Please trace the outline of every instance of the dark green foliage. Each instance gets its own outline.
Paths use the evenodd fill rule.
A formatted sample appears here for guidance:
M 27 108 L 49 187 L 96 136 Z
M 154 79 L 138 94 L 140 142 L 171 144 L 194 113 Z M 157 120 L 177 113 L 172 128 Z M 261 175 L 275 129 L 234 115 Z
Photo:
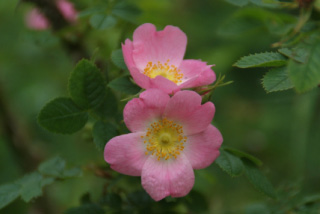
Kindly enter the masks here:
M 93 139 L 94 142 L 97 148 L 102 151 L 104 149 L 105 145 L 111 138 L 115 137 L 118 133 L 117 129 L 112 123 L 108 122 L 105 122 L 99 121 L 95 123 L 92 131 Z
M 287 67 L 281 67 L 279 68 L 275 68 L 266 73 L 263 78 L 262 81 L 264 89 L 268 92 L 273 92 L 285 90 L 290 89 L 294 87 L 289 78 Z
M 272 198 L 275 198 L 276 196 L 276 192 L 274 188 L 270 182 L 268 180 L 260 171 L 255 164 L 250 161 L 251 160 L 243 159 L 243 162 L 245 174 L 248 179 L 253 185 L 255 188 L 268 196 Z
M 116 49 L 118 50 L 114 50 L 111 55 L 111 59 L 113 63 L 117 66 L 122 69 L 127 69 L 127 67 L 124 61 L 123 52 L 122 54 L 122 49 Z
M 91 62 L 87 60 L 81 60 L 77 65 L 73 71 L 70 76 L 69 83 L 68 87 L 70 95 L 73 101 L 80 107 L 84 109 L 88 109 L 97 107 L 101 104 L 106 95 L 105 86 L 104 80 L 101 73 L 97 67 Z
M 243 171 L 243 166 L 241 161 L 238 157 L 231 154 L 230 153 L 223 150 L 220 151 L 220 156 L 216 159 L 215 163 L 218 164 L 219 167 L 233 177 L 241 175 Z
M 78 107 L 70 98 L 65 98 L 61 97 L 53 100 L 43 107 L 43 108 L 39 114 L 38 119 L 39 123 L 45 128 L 54 133 L 69 134 L 73 133 L 79 130 L 84 126 L 88 119 L 87 112 Z
M 117 91 L 130 95 L 137 94 L 141 89 L 131 81 L 129 76 L 122 76 L 124 77 L 120 77 L 113 80 L 108 84 L 109 87 Z
M 241 68 L 245 68 L 264 67 L 284 66 L 287 62 L 286 58 L 282 55 L 276 52 L 267 52 L 265 53 L 260 53 L 243 57 L 234 64 L 234 66 Z
M 82 170 L 76 167 L 70 169 L 66 168 L 66 164 L 65 160 L 60 157 L 55 157 L 48 160 L 40 165 L 37 171 L 25 175 L 21 178 L 11 183 L 4 185 L 0 186 L 0 209 L 6 206 L 20 196 L 25 202 L 29 202 L 34 199 L 42 195 L 42 189 L 46 186 L 53 183 L 56 179 L 63 179 L 77 177 L 82 174 Z

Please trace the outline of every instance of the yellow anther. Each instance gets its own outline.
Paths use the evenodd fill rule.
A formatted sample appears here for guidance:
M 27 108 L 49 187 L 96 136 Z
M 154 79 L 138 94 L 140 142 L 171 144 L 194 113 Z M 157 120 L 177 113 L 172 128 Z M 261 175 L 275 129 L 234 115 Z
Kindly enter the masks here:
M 145 136 L 141 136 L 141 138 L 145 138 L 144 142 L 146 145 L 146 150 L 145 155 L 155 155 L 157 158 L 157 160 L 167 160 L 171 158 L 176 158 L 184 148 L 184 144 L 186 141 L 187 137 L 182 134 L 183 127 L 180 125 L 166 118 L 164 118 L 152 123 L 147 129 L 148 130 Z
M 177 84 L 179 84 L 182 82 L 183 76 L 183 75 L 179 69 L 174 65 L 168 65 L 169 60 L 166 60 L 168 61 L 164 63 L 164 66 L 159 60 L 156 65 L 151 62 L 148 62 L 145 69 L 143 74 L 151 78 L 155 78 L 157 76 L 162 76 Z

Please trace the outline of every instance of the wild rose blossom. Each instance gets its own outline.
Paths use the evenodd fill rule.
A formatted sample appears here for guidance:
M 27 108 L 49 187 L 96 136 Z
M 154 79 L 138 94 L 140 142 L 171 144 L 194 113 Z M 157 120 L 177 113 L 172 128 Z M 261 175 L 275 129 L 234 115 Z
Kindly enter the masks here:
M 211 124 L 215 111 L 215 107 L 213 103 L 209 102 L 201 105 L 201 96 L 192 91 L 180 91 L 176 93 L 171 97 L 166 93 L 157 89 L 149 89 L 140 94 L 140 98 L 135 98 L 128 102 L 124 109 L 124 122 L 128 128 L 132 133 L 121 135 L 113 138 L 105 145 L 104 155 L 105 161 L 110 164 L 111 168 L 123 174 L 134 176 L 141 176 L 142 186 L 154 200 L 158 201 L 170 195 L 173 197 L 182 197 L 189 193 L 194 184 L 194 174 L 193 169 L 201 169 L 209 166 L 219 155 L 219 148 L 223 140 L 219 130 Z
M 152 88 L 157 88 L 162 90 L 169 94 L 178 91 L 183 88 L 191 88 L 210 84 L 214 82 L 217 77 L 211 68 L 211 66 L 199 60 L 183 60 L 186 48 L 187 40 L 186 34 L 178 28 L 170 25 L 166 26 L 163 31 L 157 31 L 154 25 L 147 23 L 138 27 L 134 32 L 133 37 L 133 41 L 127 39 L 122 46 L 122 49 L 125 62 L 134 80 L 140 87 L 145 89 Z
M 44 30 L 49 28 L 50 24 L 46 17 L 43 15 L 39 9 L 35 8 L 30 11 L 26 16 L 26 24 L 29 28 L 37 30 Z M 61 13 L 67 21 L 71 23 L 75 23 L 77 18 L 77 12 L 74 7 L 72 3 L 71 3 L 66 0 L 57 0 L 56 2 L 57 6 Z

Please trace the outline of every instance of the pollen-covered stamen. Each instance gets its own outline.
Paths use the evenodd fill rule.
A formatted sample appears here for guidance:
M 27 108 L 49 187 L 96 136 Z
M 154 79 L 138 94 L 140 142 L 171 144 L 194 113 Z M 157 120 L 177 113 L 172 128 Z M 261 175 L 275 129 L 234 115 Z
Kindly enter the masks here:
M 156 65 L 151 62 L 148 62 L 145 69 L 144 68 L 144 72 L 142 73 L 151 78 L 154 78 L 159 75 L 164 77 L 177 84 L 181 83 L 182 81 L 183 75 L 180 70 L 176 66 L 172 65 L 168 65 L 169 61 L 168 59 L 163 65 L 159 60 Z
M 158 160 L 162 159 L 167 160 L 171 158 L 176 158 L 184 148 L 184 144 L 188 138 L 184 135 L 182 126 L 169 120 L 165 118 L 153 123 L 149 127 L 145 136 L 140 136 L 145 140 L 143 141 L 146 145 L 146 155 L 150 154 L 152 155 L 156 155 Z

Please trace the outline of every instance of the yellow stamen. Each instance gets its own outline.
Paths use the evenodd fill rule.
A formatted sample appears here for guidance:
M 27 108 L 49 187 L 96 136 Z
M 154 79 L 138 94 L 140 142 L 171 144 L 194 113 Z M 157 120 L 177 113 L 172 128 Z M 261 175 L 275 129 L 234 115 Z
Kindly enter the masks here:
M 176 123 L 165 118 L 164 118 L 150 124 L 151 128 L 147 128 L 147 132 L 145 136 L 143 136 L 145 145 L 146 145 L 146 150 L 145 154 L 147 155 L 151 154 L 156 156 L 158 160 L 167 160 L 171 158 L 177 159 L 177 157 L 184 148 L 184 144 L 188 138 L 182 134 L 183 127 Z
M 160 75 L 177 84 L 180 84 L 182 81 L 183 75 L 180 70 L 176 66 L 172 65 L 168 65 L 169 61 L 168 59 L 167 62 L 163 65 L 159 60 L 156 65 L 151 62 L 148 62 L 144 70 L 144 72 L 142 73 L 151 78 L 155 78 L 155 77 Z

